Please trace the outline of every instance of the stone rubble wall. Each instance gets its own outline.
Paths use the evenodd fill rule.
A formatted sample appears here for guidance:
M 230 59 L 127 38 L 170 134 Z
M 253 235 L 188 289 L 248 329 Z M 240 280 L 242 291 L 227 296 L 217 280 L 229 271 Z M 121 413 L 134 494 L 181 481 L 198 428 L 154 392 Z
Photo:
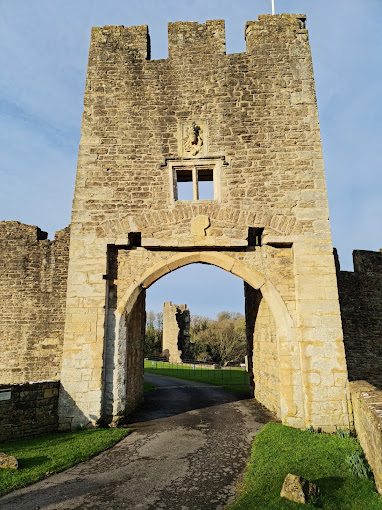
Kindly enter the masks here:
M 45 382 L 8 385 L 0 384 L 0 441 L 4 441 L 22 438 L 41 434 L 56 431 L 58 426 L 58 418 L 57 409 L 58 405 L 59 381 L 43 381 Z M 2 400 L 6 395 L 9 388 L 11 393 L 10 399 Z
M 178 345 L 178 339 L 180 331 L 179 325 L 176 317 L 178 306 L 169 302 L 165 302 L 163 306 L 163 343 L 162 347 L 163 355 L 172 363 L 182 363 L 181 356 L 182 353 Z
M 365 381 L 354 381 L 350 383 L 350 389 L 354 420 L 354 424 L 359 441 L 363 449 L 368 462 L 373 472 L 378 492 L 382 495 L 382 391 L 377 390 L 374 386 Z
M 382 391 L 382 371 L 381 367 L 382 353 L 382 252 L 354 250 L 353 254 L 354 266 L 354 272 L 340 271 L 337 262 L 337 274 L 345 349 L 349 375 L 349 380 L 366 380 Z
M 69 227 L 57 232 L 54 241 L 48 241 L 46 233 L 34 226 L 25 225 L 15 221 L 0 222 L 0 357 L 0 384 L 14 384 L 52 379 L 59 379 L 60 375 L 65 315 L 65 307 L 69 251 Z

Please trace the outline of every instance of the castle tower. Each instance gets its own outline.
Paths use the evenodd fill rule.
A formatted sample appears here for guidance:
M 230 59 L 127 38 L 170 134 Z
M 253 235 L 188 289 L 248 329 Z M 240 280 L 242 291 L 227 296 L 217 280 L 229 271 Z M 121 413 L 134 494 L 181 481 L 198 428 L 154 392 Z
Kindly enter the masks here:
M 75 192 L 72 215 L 66 320 L 61 379 L 60 416 L 61 428 L 118 421 L 134 408 L 142 397 L 145 290 L 162 276 L 189 263 L 213 264 L 241 278 L 246 284 L 246 306 L 248 337 L 255 382 L 255 396 L 289 425 L 321 427 L 328 431 L 348 425 L 345 386 L 347 377 L 317 109 L 310 49 L 304 15 L 260 16 L 258 21 L 248 22 L 245 29 L 247 52 L 226 55 L 223 20 L 202 23 L 169 23 L 169 58 L 150 61 L 150 43 L 147 27 L 106 26 L 92 30 Z

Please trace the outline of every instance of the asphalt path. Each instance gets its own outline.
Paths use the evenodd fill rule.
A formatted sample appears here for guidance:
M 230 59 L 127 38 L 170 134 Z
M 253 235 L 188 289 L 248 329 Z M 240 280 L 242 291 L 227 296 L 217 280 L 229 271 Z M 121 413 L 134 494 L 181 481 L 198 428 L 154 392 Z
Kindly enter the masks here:
M 249 458 L 252 440 L 265 423 L 275 418 L 253 399 L 244 398 L 222 388 L 198 382 L 147 374 L 144 379 L 156 385 L 158 389 L 145 393 L 145 401 L 130 418 L 129 425 L 134 431 L 114 447 L 91 459 L 33 485 L 16 491 L 0 498 L 0 510 L 39 510 L 84 509 L 115 510 L 126 509 L 155 510 L 205 510 L 222 509 L 235 499 L 236 488 Z

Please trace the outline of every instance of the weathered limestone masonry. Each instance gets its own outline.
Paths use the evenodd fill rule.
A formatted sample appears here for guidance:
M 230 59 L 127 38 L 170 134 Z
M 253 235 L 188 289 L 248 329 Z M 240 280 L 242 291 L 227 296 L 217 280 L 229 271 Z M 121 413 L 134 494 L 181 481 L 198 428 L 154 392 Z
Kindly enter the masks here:
M 378 391 L 375 387 L 365 381 L 354 381 L 350 383 L 350 389 L 354 420 L 354 425 L 356 429 L 358 438 L 363 449 L 369 464 L 372 469 L 378 491 L 382 496 L 382 391 Z
M 185 304 L 183 305 L 174 305 L 170 302 L 165 302 L 163 306 L 163 343 L 162 347 L 163 355 L 166 356 L 170 363 L 181 363 L 185 361 L 194 359 L 192 348 L 190 344 L 190 312 Z
M 338 273 L 337 273 L 343 331 L 347 363 L 349 374 L 349 380 L 366 380 L 371 384 L 382 390 L 382 370 L 381 366 L 382 360 L 382 252 L 378 252 L 355 250 L 353 254 L 354 272 L 340 271 L 338 263 Z
M 259 16 L 259 20 L 246 23 L 246 53 L 226 55 L 223 20 L 202 23 L 169 23 L 169 58 L 150 61 L 148 27 L 109 26 L 92 29 L 76 184 L 72 215 L 65 335 L 61 376 L 60 418 L 61 428 L 112 421 L 117 424 L 141 398 L 145 289 L 166 273 L 190 263 L 213 264 L 238 276 L 262 296 L 245 309 L 255 308 L 261 322 L 253 325 L 254 337 L 250 339 L 255 371 L 262 363 L 262 372 L 257 374 L 255 396 L 277 412 L 284 423 L 297 427 L 312 426 L 330 430 L 348 423 L 345 387 L 347 377 L 320 136 L 310 49 L 304 15 Z M 191 185 L 193 200 L 178 200 L 183 184 Z M 213 199 L 201 200 L 202 183 L 211 187 Z
M 247 304 L 252 309 L 246 314 L 247 328 L 251 328 L 251 334 L 252 342 L 246 341 L 249 347 L 247 355 L 252 358 L 252 367 L 249 367 L 250 378 L 253 377 L 253 381 L 256 397 L 260 401 L 269 409 L 280 415 L 281 411 L 280 406 L 280 379 L 279 374 L 280 366 L 278 356 L 277 333 L 276 325 L 270 309 L 266 302 L 262 297 L 261 292 L 246 285 L 245 294 Z
M 58 380 L 60 376 L 65 310 L 68 262 L 69 256 L 69 227 L 57 232 L 54 241 L 49 241 L 46 234 L 37 227 L 24 225 L 14 221 L 0 223 L 0 384 L 15 384 L 52 379 Z
M 58 420 L 57 409 L 58 405 L 59 381 L 46 381 L 44 382 L 7 385 L 0 385 L 0 442 L 20 438 L 56 431 L 58 427 Z

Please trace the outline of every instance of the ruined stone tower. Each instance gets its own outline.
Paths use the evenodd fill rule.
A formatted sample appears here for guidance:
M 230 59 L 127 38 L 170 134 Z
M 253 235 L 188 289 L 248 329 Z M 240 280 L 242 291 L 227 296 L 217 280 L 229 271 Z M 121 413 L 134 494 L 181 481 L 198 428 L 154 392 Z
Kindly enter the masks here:
M 185 304 L 179 306 L 170 302 L 165 302 L 163 306 L 163 344 L 162 348 L 163 354 L 167 358 L 170 363 L 180 363 L 183 361 L 192 360 L 194 359 L 194 355 L 192 347 L 190 343 L 190 312 Z
M 61 375 L 60 418 L 61 428 L 120 421 L 140 401 L 142 394 L 145 290 L 162 276 L 189 263 L 213 264 L 245 281 L 249 351 L 252 356 L 257 398 L 289 425 L 300 427 L 313 425 L 328 430 L 348 424 L 345 389 L 347 377 L 320 136 L 310 49 L 304 15 L 263 16 L 245 26 L 246 52 L 226 55 L 223 20 L 202 23 L 169 23 L 169 58 L 150 61 L 150 42 L 147 27 L 106 26 L 92 29 L 78 165 L 72 215 L 65 330 Z M 189 186 L 189 196 L 183 195 L 184 186 Z

